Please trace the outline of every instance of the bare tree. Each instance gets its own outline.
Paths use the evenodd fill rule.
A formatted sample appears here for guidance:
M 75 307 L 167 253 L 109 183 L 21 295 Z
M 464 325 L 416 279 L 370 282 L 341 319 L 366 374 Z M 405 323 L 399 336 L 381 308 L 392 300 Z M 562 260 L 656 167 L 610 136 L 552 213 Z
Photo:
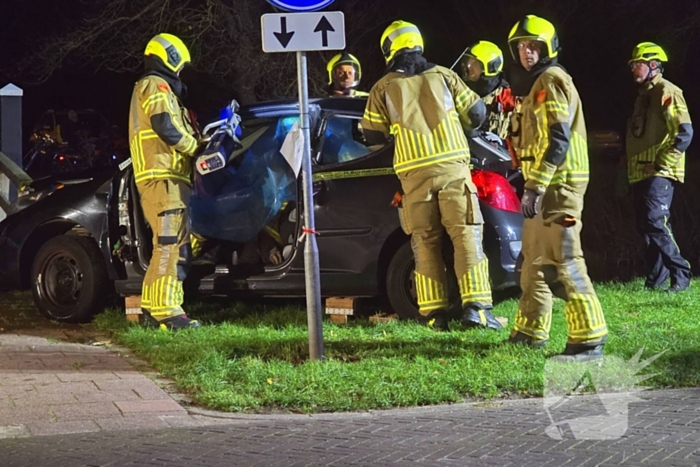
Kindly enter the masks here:
M 69 33 L 49 38 L 19 66 L 22 73 L 36 82 L 45 81 L 61 67 L 80 65 L 120 72 L 137 72 L 142 66 L 142 54 L 148 39 L 160 32 L 169 32 L 180 36 L 190 47 L 193 57 L 193 67 L 198 74 L 244 103 L 265 99 L 294 96 L 296 92 L 295 53 L 264 54 L 261 47 L 260 15 L 271 11 L 271 6 L 260 0 L 84 0 L 86 17 Z M 365 32 L 381 24 L 370 12 L 372 8 L 368 2 L 360 0 L 345 0 L 340 2 L 346 11 L 347 43 L 349 47 L 358 46 Z M 331 54 L 309 54 L 311 90 L 318 95 L 326 84 L 325 60 L 330 59 Z

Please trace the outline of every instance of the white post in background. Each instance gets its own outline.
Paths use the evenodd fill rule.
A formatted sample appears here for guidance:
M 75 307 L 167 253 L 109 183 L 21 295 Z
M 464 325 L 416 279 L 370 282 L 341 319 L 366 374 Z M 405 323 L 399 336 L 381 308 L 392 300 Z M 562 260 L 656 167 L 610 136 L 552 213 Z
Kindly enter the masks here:
M 23 90 L 11 83 L 0 89 L 0 150 L 21 168 L 22 166 L 22 102 Z M 3 174 L 0 174 L 0 195 L 10 202 L 14 201 L 17 197 L 17 188 L 11 184 L 9 178 Z M 0 209 L 0 221 L 6 217 L 6 213 Z

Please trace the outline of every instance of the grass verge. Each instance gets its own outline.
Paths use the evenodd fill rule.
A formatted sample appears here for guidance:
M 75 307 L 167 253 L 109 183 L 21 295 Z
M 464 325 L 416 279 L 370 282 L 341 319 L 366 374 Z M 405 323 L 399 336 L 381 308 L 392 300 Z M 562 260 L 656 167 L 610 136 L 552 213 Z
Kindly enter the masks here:
M 212 301 L 189 306 L 187 313 L 203 322 L 202 329 L 175 333 L 129 325 L 121 312 L 110 310 L 96 317 L 97 326 L 112 333 L 114 339 L 128 346 L 164 375 L 171 378 L 201 406 L 226 411 L 283 411 L 302 412 L 345 411 L 459 402 L 469 398 L 529 397 L 543 395 L 545 358 L 563 350 L 567 338 L 562 301 L 555 302 L 551 339 L 545 350 L 535 350 L 503 343 L 509 331 L 461 330 L 458 326 L 450 333 L 438 333 L 412 322 L 394 322 L 377 325 L 359 319 L 341 327 L 324 321 L 325 362 L 309 362 L 305 312 L 300 307 Z M 600 284 L 597 288 L 610 332 L 605 352 L 628 360 L 644 347 L 643 359 L 664 351 L 643 373 L 658 373 L 644 384 L 656 388 L 700 386 L 700 326 L 697 321 L 697 312 L 700 308 L 700 282 L 694 282 L 691 291 L 676 295 L 642 291 L 642 281 L 621 284 Z M 514 319 L 517 302 L 511 299 L 496 306 L 494 314 Z

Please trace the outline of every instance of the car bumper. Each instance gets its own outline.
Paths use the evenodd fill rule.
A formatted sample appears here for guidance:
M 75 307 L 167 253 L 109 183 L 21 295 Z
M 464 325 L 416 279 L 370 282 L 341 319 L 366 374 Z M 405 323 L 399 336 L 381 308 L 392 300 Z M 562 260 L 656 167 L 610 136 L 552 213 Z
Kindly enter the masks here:
M 481 208 L 485 223 L 484 244 L 490 259 L 490 273 L 494 291 L 519 286 L 519 270 L 518 266 L 522 245 L 522 232 L 523 218 L 522 214 L 500 210 L 481 203 Z

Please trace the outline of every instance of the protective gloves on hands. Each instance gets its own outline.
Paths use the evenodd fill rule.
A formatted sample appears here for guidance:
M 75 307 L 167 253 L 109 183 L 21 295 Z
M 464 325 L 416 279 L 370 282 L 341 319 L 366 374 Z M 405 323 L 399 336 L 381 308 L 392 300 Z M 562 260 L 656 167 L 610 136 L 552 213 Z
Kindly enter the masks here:
M 525 189 L 521 202 L 521 206 L 522 212 L 525 218 L 530 219 L 534 218 L 538 213 L 538 205 L 540 197 L 534 190 L 529 189 Z

